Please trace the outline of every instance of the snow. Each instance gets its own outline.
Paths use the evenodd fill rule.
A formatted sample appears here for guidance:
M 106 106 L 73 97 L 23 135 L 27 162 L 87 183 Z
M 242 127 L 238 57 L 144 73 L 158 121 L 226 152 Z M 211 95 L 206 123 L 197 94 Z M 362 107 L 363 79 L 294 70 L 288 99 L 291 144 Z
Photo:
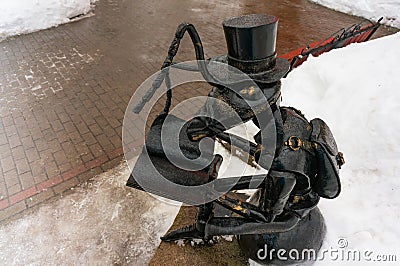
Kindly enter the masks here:
M 247 155 L 243 158 L 239 158 L 238 156 L 234 155 L 228 150 L 221 145 L 221 144 L 217 142 L 215 143 L 214 152 L 215 154 L 219 154 L 223 157 L 223 161 L 220 167 L 218 174 L 218 178 L 223 178 L 235 176 L 246 176 L 264 174 L 269 172 L 260 166 L 256 164 L 256 167 L 253 167 L 246 163 L 247 159 Z M 237 126 L 226 131 L 226 132 L 234 134 L 250 140 L 254 142 L 253 137 L 251 137 L 258 133 L 259 129 L 251 121 L 244 124 Z M 249 190 L 248 192 L 250 193 L 253 191 Z M 240 192 L 246 192 L 245 190 Z
M 342 192 L 336 200 L 322 200 L 320 207 L 325 218 L 328 230 L 325 246 L 337 246 L 338 239 L 343 237 L 349 242 L 349 248 L 366 249 L 395 255 L 400 244 L 400 231 L 398 225 L 400 214 L 400 200 L 396 193 L 400 190 L 400 150 L 398 140 L 398 132 L 400 132 L 400 80 L 398 60 L 399 56 L 400 33 L 364 43 L 353 44 L 345 48 L 334 50 L 315 58 L 309 58 L 306 63 L 293 71 L 283 83 L 283 104 L 299 108 L 309 119 L 320 117 L 329 125 L 336 139 L 339 148 L 344 154 L 346 162 L 341 171 Z
M 70 19 L 82 14 L 87 14 L 91 9 L 91 5 L 97 0 L 0 0 L 0 40 L 10 36 L 27 33 L 56 26 L 71 21 Z
M 1 265 L 143 265 L 147 265 L 160 242 L 160 236 L 164 234 L 171 225 L 179 209 L 179 206 L 168 205 L 143 192 L 137 191 L 125 186 L 129 171 L 126 163 L 116 168 L 98 176 L 72 190 L 63 197 L 58 197 L 38 208 L 32 208 L 19 219 L 0 225 L 0 257 Z
M 322 5 L 332 9 L 353 15 L 360 16 L 371 20 L 376 21 L 381 17 L 384 17 L 382 23 L 394 27 L 400 28 L 400 0 L 356 0 L 358 1 L 350 0 L 309 0 Z

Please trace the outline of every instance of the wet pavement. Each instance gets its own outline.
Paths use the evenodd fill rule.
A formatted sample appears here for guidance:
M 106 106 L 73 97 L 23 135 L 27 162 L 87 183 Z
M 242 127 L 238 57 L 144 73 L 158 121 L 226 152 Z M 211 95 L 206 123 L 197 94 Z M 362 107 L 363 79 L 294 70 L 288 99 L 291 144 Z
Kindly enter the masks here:
M 281 54 L 328 36 L 339 29 L 359 22 L 363 19 L 332 11 L 304 0 L 282 1 L 273 0 L 269 1 L 243 0 L 233 3 L 229 1 L 203 1 L 197 0 L 181 1 L 169 0 L 161 1 L 151 0 L 145 1 L 99 0 L 92 17 L 58 27 L 26 35 L 10 38 L 0 43 L 0 221 L 57 195 L 99 173 L 118 165 L 122 159 L 121 137 L 123 116 L 131 95 L 144 80 L 160 68 L 177 25 L 183 21 L 192 22 L 196 27 L 201 37 L 207 57 L 225 53 L 226 49 L 221 23 L 225 18 L 250 13 L 269 13 L 280 17 L 277 45 L 277 52 Z M 185 37 L 177 61 L 194 59 L 194 53 L 189 40 Z M 395 33 L 394 29 L 382 27 L 374 37 Z M 191 91 L 191 95 L 206 95 L 207 88 L 200 86 Z M 176 91 L 177 98 L 191 96 L 182 92 Z

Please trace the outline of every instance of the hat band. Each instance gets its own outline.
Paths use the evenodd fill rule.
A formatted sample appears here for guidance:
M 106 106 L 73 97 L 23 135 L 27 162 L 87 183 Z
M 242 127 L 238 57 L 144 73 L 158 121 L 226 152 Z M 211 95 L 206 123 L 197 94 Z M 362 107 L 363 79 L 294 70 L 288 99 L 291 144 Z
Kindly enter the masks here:
M 232 57 L 228 55 L 227 57 L 229 65 L 234 67 L 247 74 L 254 74 L 267 71 L 273 69 L 276 63 L 276 53 L 273 54 L 273 55 L 264 59 L 247 61 L 248 60 L 240 60 Z

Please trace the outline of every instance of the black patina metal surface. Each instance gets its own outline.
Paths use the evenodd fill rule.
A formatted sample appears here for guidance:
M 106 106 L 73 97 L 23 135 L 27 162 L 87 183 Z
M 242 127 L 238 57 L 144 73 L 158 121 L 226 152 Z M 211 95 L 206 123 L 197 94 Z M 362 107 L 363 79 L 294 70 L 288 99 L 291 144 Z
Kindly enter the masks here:
M 253 188 L 258 190 L 247 203 L 226 193 L 214 200 L 198 206 L 199 210 L 195 224 L 173 231 L 161 238 L 165 241 L 199 238 L 207 240 L 216 235 L 236 234 L 243 251 L 251 258 L 263 264 L 290 264 L 300 262 L 295 259 L 279 260 L 276 256 L 260 258 L 258 251 L 263 248 L 272 249 L 298 250 L 311 249 L 318 253 L 325 235 L 325 227 L 323 218 L 317 207 L 320 197 L 335 198 L 340 192 L 340 184 L 338 170 L 344 162 L 343 156 L 338 150 L 334 138 L 327 125 L 320 119 L 315 119 L 309 122 L 298 109 L 287 107 L 280 107 L 280 79 L 288 72 L 289 66 L 288 61 L 276 59 L 275 48 L 277 18 L 266 15 L 248 15 L 228 20 L 223 23 L 228 48 L 228 55 L 214 58 L 205 63 L 199 63 L 198 68 L 179 66 L 187 71 L 201 71 L 206 79 L 213 87 L 204 106 L 198 111 L 198 115 L 188 122 L 168 114 L 172 95 L 169 84 L 168 67 L 175 65 L 172 61 L 178 50 L 180 40 L 187 30 L 195 47 L 197 60 L 203 60 L 204 56 L 200 39 L 193 25 L 186 23 L 179 26 L 162 68 L 163 70 L 142 102 L 135 108 L 135 112 L 139 112 L 163 81 L 167 82 L 168 97 L 164 111 L 153 123 L 146 139 L 146 144 L 126 185 L 139 189 L 148 191 L 161 196 L 184 202 L 185 189 L 177 190 L 167 186 L 154 189 L 153 183 L 158 180 L 151 179 L 158 174 L 177 185 L 196 186 L 214 182 L 213 189 L 218 191 Z M 229 183 L 232 178 L 216 180 L 222 157 L 213 154 L 214 138 L 218 138 L 249 153 L 259 165 L 269 170 L 267 175 L 234 177 L 236 185 L 232 187 Z M 254 136 L 254 143 L 250 143 L 242 138 L 223 132 L 239 123 L 220 105 L 210 100 L 216 99 L 230 106 L 240 118 L 240 122 L 252 120 L 259 129 L 259 133 Z M 183 169 L 171 163 L 170 159 L 176 157 L 181 153 L 188 159 L 196 159 L 200 157 L 199 141 L 207 137 L 211 138 L 202 169 L 194 171 Z M 242 79 L 230 73 L 221 73 L 225 68 L 213 68 L 213 61 L 231 65 L 249 74 L 248 78 Z M 168 144 L 174 142 L 173 136 L 167 136 L 162 144 L 161 131 L 162 125 L 175 130 L 179 136 L 179 151 Z M 212 212 L 215 203 L 233 212 L 231 217 L 215 217 Z M 263 146 L 273 141 L 277 145 L 272 153 Z M 251 82 L 260 88 L 259 93 L 253 91 Z M 234 84 L 233 89 L 224 88 L 223 84 Z M 277 130 L 271 135 L 269 129 L 272 124 Z M 215 113 L 221 115 L 215 119 L 209 118 Z M 252 187 L 253 180 L 259 180 L 256 187 Z

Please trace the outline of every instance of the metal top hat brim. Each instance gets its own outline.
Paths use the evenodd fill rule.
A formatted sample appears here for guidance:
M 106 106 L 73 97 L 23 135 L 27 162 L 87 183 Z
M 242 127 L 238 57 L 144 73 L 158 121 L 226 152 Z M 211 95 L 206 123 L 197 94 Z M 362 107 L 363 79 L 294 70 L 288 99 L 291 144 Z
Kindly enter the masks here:
M 212 77 L 222 85 L 226 84 L 226 85 L 238 83 L 250 79 L 256 82 L 263 83 L 272 83 L 278 81 L 286 75 L 290 68 L 290 63 L 286 59 L 280 58 L 276 58 L 276 62 L 274 67 L 266 71 L 255 73 L 246 74 L 228 64 L 228 60 L 227 55 L 223 55 L 209 59 L 207 66 L 207 68 Z

